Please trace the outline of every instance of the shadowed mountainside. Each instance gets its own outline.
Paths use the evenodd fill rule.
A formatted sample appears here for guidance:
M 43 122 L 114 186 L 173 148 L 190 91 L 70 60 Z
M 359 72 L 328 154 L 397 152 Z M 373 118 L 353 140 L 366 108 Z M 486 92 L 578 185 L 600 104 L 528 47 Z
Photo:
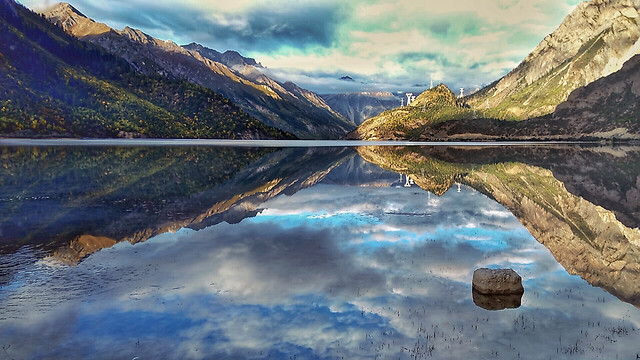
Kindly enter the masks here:
M 98 46 L 81 42 L 51 24 L 45 19 L 10 0 L 2 0 L 0 4 L 0 101 L 0 133 L 12 136 L 46 136 L 113 137 L 136 136 L 186 138 L 291 138 L 292 136 L 268 126 L 249 116 L 228 100 L 206 88 L 182 81 L 140 75 L 124 61 L 107 53 Z

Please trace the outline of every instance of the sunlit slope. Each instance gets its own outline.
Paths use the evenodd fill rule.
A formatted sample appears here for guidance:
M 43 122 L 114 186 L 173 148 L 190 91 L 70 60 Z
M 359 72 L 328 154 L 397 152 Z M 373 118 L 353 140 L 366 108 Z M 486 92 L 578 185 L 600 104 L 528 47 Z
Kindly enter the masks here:
M 499 119 L 524 119 L 552 113 L 557 105 L 566 100 L 569 94 L 574 90 L 621 69 L 622 65 L 634 55 L 640 53 L 640 17 L 639 12 L 640 4 L 631 0 L 596 0 L 582 2 L 577 7 L 552 34 L 548 35 L 524 60 L 519 66 L 499 80 L 464 100 L 471 106 L 477 108 L 494 108 Z
M 84 41 L 99 45 L 110 53 L 127 61 L 139 73 L 150 76 L 160 76 L 188 81 L 203 86 L 223 95 L 242 108 L 242 110 L 266 124 L 294 134 L 301 138 L 338 138 L 356 126 L 334 111 L 317 95 L 290 82 L 281 83 L 270 78 L 263 74 L 258 63 L 253 59 L 243 57 L 235 51 L 219 52 L 194 43 L 182 47 L 170 40 L 161 40 L 128 26 L 121 30 L 113 29 L 104 24 L 98 23 L 89 18 L 67 3 L 61 3 L 43 12 L 44 16 L 70 34 Z

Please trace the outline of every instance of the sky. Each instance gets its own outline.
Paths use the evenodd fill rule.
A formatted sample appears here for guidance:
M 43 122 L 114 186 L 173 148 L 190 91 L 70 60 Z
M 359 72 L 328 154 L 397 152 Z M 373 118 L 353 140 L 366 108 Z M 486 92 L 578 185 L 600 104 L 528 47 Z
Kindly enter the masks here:
M 547 34 L 552 33 L 581 0 L 457 0 L 453 1 L 427 0 L 420 1 L 398 0 L 327 0 L 321 1 L 287 0 L 258 1 L 254 0 L 72 0 L 71 4 L 87 16 L 117 29 L 127 26 L 139 29 L 162 40 L 170 39 L 179 44 L 196 42 L 219 51 L 235 50 L 262 63 L 267 74 L 281 81 L 289 80 L 318 93 L 336 93 L 358 91 L 406 91 L 423 89 L 434 83 L 442 82 L 454 89 L 464 87 L 468 93 L 501 77 L 519 64 Z M 38 10 L 58 2 L 50 0 L 19 0 L 27 7 Z M 354 80 L 340 80 L 347 76 Z

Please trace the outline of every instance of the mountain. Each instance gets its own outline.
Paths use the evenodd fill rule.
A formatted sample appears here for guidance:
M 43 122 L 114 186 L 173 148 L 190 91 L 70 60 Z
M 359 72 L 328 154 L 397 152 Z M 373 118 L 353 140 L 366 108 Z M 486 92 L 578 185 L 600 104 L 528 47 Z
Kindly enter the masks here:
M 362 124 L 365 120 L 375 116 L 385 111 L 397 107 L 400 99 L 396 97 L 390 92 L 359 92 L 357 93 L 331 94 L 323 94 L 321 96 L 331 108 L 349 120 L 357 125 Z
M 567 16 L 557 30 L 543 39 L 540 43 L 524 60 L 520 65 L 499 80 L 465 99 L 472 107 L 493 109 L 497 118 L 521 119 L 544 115 L 553 112 L 556 106 L 566 100 L 571 91 L 617 71 L 634 55 L 640 53 L 640 0 L 593 0 L 580 3 L 572 13 Z
M 208 48 L 196 43 L 191 43 L 182 47 L 185 49 L 198 52 L 204 57 L 216 62 L 221 63 L 232 69 L 237 66 L 252 66 L 258 68 L 263 68 L 262 64 L 258 63 L 255 59 L 244 57 L 236 51 L 230 50 L 221 53 L 215 50 Z
M 600 79 L 584 87 L 578 88 L 570 94 L 567 100 L 558 106 L 553 114 L 553 118 L 558 118 L 568 120 L 575 126 L 591 126 L 602 132 L 614 133 L 620 137 L 637 137 L 640 132 L 640 55 L 636 55 L 624 64 L 622 69 L 606 77 Z M 615 118 L 614 122 L 608 121 Z
M 348 135 L 349 138 L 356 139 L 372 140 L 385 139 L 391 140 L 404 139 L 421 139 L 424 131 L 438 123 L 449 120 L 473 116 L 473 110 L 457 99 L 454 93 L 444 84 L 440 84 L 423 92 L 409 105 L 384 112 L 363 122 L 357 129 Z
M 133 147 L 41 147 L 9 148 L 2 152 L 4 171 L 0 173 L 0 199 L 12 199 L 0 202 L 0 254 L 12 253 L 25 245 L 34 246 L 66 262 L 77 263 L 86 255 L 119 242 L 127 241 L 133 243 L 143 242 L 153 236 L 185 227 L 200 229 L 223 222 L 235 223 L 259 213 L 264 202 L 281 194 L 291 195 L 324 179 L 335 167 L 354 156 L 354 149 L 328 147 L 279 149 L 242 147 Z M 30 184 L 26 190 L 24 184 Z
M 429 107 L 422 109 L 418 101 L 420 96 L 410 106 L 386 112 L 365 122 L 353 132 L 349 134 L 349 138 L 370 140 L 381 139 L 443 140 L 596 140 L 600 139 L 619 140 L 640 140 L 640 68 L 640 55 L 636 55 L 624 64 L 623 68 L 584 87 L 578 88 L 571 93 L 566 101 L 558 105 L 554 113 L 536 118 L 519 121 L 510 121 L 486 118 L 486 112 L 468 107 L 459 98 L 456 103 L 444 101 L 444 106 L 434 107 L 435 112 L 429 112 Z
M 581 3 L 564 21 L 556 31 L 545 38 L 519 66 L 500 80 L 468 97 L 457 100 L 457 106 L 445 106 L 432 113 L 417 103 L 382 114 L 364 123 L 347 137 L 361 139 L 458 140 L 551 140 L 640 139 L 640 128 L 637 97 L 638 60 L 634 55 L 640 52 L 640 1 L 622 0 L 594 0 Z
M 262 66 L 253 59 L 246 58 L 233 51 L 222 53 L 194 43 L 182 47 L 169 40 L 164 41 L 152 37 L 139 30 L 126 27 L 120 31 L 111 28 L 104 24 L 100 24 L 87 17 L 69 4 L 61 3 L 42 13 L 50 21 L 83 41 L 98 44 L 109 52 L 124 59 L 142 74 L 151 76 L 160 75 L 175 79 L 184 79 L 215 91 L 230 99 L 248 113 L 266 124 L 294 134 L 301 138 L 339 138 L 356 126 L 334 111 L 318 96 L 289 83 L 282 84 L 266 76 L 259 70 Z
M 98 46 L 82 42 L 12 0 L 1 0 L 0 5 L 0 106 L 0 134 L 18 136 L 126 137 L 132 136 L 185 138 L 190 137 L 215 138 L 290 138 L 291 135 L 263 124 L 248 115 L 227 99 L 208 89 L 188 82 L 140 75 L 125 61 L 108 53 Z M 105 31 L 104 27 L 86 22 L 81 25 L 89 34 Z

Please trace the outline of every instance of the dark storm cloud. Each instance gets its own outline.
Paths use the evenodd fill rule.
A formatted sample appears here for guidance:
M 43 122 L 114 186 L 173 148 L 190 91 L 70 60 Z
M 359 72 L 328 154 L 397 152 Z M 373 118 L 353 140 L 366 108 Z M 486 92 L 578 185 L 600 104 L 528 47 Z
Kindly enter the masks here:
M 237 16 L 237 23 L 245 23 L 241 26 L 223 24 L 218 22 L 212 22 L 210 26 L 219 34 L 226 33 L 227 38 L 260 47 L 266 45 L 285 44 L 297 47 L 302 47 L 315 44 L 325 46 L 331 45 L 335 38 L 337 25 L 344 19 L 345 15 L 341 7 L 321 4 L 315 4 L 302 8 L 291 7 L 285 8 L 274 8 L 268 7 L 256 8 L 245 14 Z
M 170 7 L 162 4 L 138 3 L 134 8 L 124 3 L 104 9 L 102 4 L 87 3 L 83 6 L 87 14 L 93 15 L 100 14 L 99 21 L 104 21 L 115 27 L 129 26 L 142 29 L 159 38 L 169 38 L 179 43 L 195 41 L 219 50 L 234 49 L 241 51 L 273 51 L 283 47 L 302 48 L 315 45 L 330 46 L 336 39 L 336 30 L 338 25 L 347 18 L 350 12 L 348 6 L 329 2 L 306 4 L 282 2 L 255 5 L 243 12 L 222 13 L 212 8 L 209 12 L 191 7 Z M 131 11 L 122 11 L 127 8 Z

